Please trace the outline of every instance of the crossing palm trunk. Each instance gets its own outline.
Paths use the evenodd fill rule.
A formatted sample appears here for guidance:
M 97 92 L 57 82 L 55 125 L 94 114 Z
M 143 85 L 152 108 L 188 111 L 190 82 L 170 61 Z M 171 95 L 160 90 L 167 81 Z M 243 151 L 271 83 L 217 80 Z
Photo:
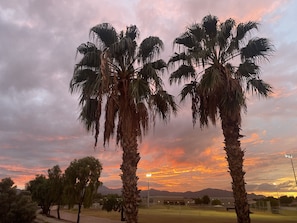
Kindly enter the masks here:
M 140 200 L 139 191 L 137 185 L 138 178 L 136 174 L 137 169 L 137 165 L 140 159 L 140 156 L 137 150 L 138 145 L 137 144 L 137 139 L 136 135 L 133 130 L 129 133 L 127 132 L 123 138 L 122 142 L 123 154 L 123 162 L 121 166 L 122 174 L 121 176 L 123 187 L 122 193 L 124 201 L 124 206 L 125 218 L 127 223 L 138 223 L 138 204 Z
M 245 173 L 243 170 L 243 162 L 244 152 L 241 148 L 241 145 L 239 140 L 241 136 L 240 133 L 240 124 L 241 120 L 240 115 L 240 111 L 237 112 L 237 114 L 231 114 L 229 110 L 225 112 L 221 111 L 222 128 L 225 142 L 225 149 L 231 177 L 232 179 L 232 186 L 233 194 L 235 202 L 235 208 L 237 216 L 237 223 L 250 223 L 250 218 L 249 214 L 250 214 L 247 196 L 244 177 Z

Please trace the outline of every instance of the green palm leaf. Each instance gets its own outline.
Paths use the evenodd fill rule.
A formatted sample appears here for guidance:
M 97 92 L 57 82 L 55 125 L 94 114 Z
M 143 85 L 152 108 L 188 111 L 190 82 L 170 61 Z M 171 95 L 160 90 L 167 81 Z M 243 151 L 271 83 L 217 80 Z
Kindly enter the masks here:
M 169 80 L 171 85 L 174 81 L 174 83 L 181 83 L 181 80 L 187 80 L 191 78 L 195 77 L 196 73 L 194 67 L 190 65 L 187 65 L 183 64 L 175 71 L 171 74 Z
M 240 78 L 247 78 L 254 77 L 259 73 L 260 69 L 258 65 L 257 65 L 253 62 L 249 60 L 247 60 L 245 61 L 239 65 L 237 72 L 237 77 Z
M 237 29 L 236 37 L 237 41 L 239 41 L 243 39 L 246 35 L 249 32 L 253 29 L 258 29 L 258 23 L 250 21 L 246 23 L 242 23 L 238 24 Z
M 271 54 L 272 49 L 273 51 L 272 46 L 269 40 L 265 38 L 254 38 L 250 40 L 246 46 L 241 49 L 241 58 L 243 61 L 247 59 L 251 59 L 255 60 L 258 59 L 263 58 L 267 59 L 267 56 Z
M 118 41 L 118 37 L 116 31 L 114 27 L 108 23 L 104 23 L 100 24 L 91 28 L 90 33 L 93 37 L 94 40 L 95 38 L 100 41 L 99 43 L 103 44 L 103 47 L 110 47 L 110 46 Z
M 139 31 L 137 27 L 138 26 L 133 25 L 128 27 L 127 27 L 126 31 L 125 36 L 131 39 L 131 40 L 135 40 L 139 35 Z
M 175 45 L 176 44 L 179 44 L 184 46 L 188 48 L 191 48 L 195 46 L 195 40 L 191 34 L 192 33 L 187 32 L 185 33 L 179 37 L 174 40 Z
M 139 47 L 139 51 L 138 56 L 140 60 L 144 63 L 150 60 L 154 59 L 155 56 L 159 55 L 161 49 L 162 51 L 163 47 L 163 42 L 157 37 L 151 36 L 143 40 Z
M 263 81 L 263 80 L 255 78 L 253 78 L 249 80 L 247 84 L 247 91 L 251 91 L 253 93 L 259 94 L 260 96 L 267 97 L 269 93 L 272 93 L 272 87 L 268 84 Z
M 215 16 L 209 15 L 204 17 L 202 22 L 202 26 L 204 30 L 206 35 L 209 39 L 210 40 L 214 40 L 216 38 L 217 32 L 217 26 L 218 18 Z

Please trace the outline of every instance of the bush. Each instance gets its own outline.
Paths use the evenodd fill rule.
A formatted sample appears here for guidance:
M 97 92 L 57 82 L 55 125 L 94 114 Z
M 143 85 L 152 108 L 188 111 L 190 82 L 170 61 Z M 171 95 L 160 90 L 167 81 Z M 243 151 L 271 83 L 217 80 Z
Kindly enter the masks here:
M 107 195 L 104 199 L 103 197 L 103 203 L 102 210 L 106 210 L 108 212 L 113 211 L 111 210 L 116 211 L 120 211 L 120 210 L 122 206 L 122 200 L 118 195 L 112 194 Z
M 211 201 L 211 205 L 222 205 L 221 201 L 217 199 L 215 199 Z
M 16 187 L 13 187 L 14 182 L 9 178 L 4 178 L 0 183 L 0 223 L 32 223 L 36 216 L 37 205 L 33 202 L 32 202 L 30 194 L 26 192 L 21 192 L 16 189 Z

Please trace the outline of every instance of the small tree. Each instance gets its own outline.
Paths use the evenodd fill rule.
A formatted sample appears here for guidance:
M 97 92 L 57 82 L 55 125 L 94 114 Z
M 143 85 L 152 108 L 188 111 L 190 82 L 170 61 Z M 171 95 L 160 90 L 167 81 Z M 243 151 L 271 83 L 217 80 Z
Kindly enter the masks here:
M 195 204 L 200 205 L 202 204 L 202 199 L 198 197 L 199 198 L 195 198 L 194 200 Z
M 71 162 L 69 167 L 65 171 L 65 194 L 67 198 L 69 205 L 72 206 L 75 204 L 78 204 L 78 208 L 77 223 L 79 223 L 81 210 L 83 203 L 90 203 L 94 195 L 97 191 L 97 189 L 100 184 L 99 179 L 102 169 L 102 165 L 98 160 L 93 157 L 89 156 L 81 159 L 75 160 Z M 89 198 L 86 201 L 85 198 Z
M 26 186 L 26 189 L 31 192 L 32 198 L 35 202 L 36 201 L 41 208 L 43 214 L 48 215 L 50 214 L 50 207 L 52 204 L 54 200 L 51 193 L 49 181 L 44 175 L 36 175 L 35 179 L 30 181 Z
M 211 201 L 211 205 L 221 205 L 222 204 L 220 200 L 218 199 L 214 199 Z
M 36 214 L 37 206 L 32 200 L 30 194 L 27 192 L 22 191 L 18 193 L 13 181 L 9 178 L 3 178 L 0 183 L 0 223 L 30 223 L 36 218 Z
M 210 203 L 210 199 L 208 195 L 204 195 L 202 198 L 202 203 L 208 205 Z
M 62 172 L 59 166 L 57 165 L 54 166 L 54 167 L 48 170 L 48 174 L 49 186 L 50 193 L 53 199 L 53 203 L 54 201 L 56 205 L 57 203 L 57 216 L 59 220 L 60 218 L 60 206 L 62 201 L 63 189 L 63 177 Z
M 280 200 L 280 204 L 285 205 L 283 206 L 287 206 L 293 202 L 294 198 L 293 196 L 287 197 L 289 196 L 282 196 L 278 199 Z
M 103 198 L 103 201 L 102 210 L 106 210 L 107 212 L 114 211 L 120 211 L 121 209 L 122 204 L 123 200 L 122 199 L 119 195 L 115 194 L 109 194 Z
M 271 196 L 270 196 L 266 198 L 268 199 L 266 200 L 270 201 L 271 208 L 272 207 L 278 207 L 280 205 L 279 201 L 280 200 Z

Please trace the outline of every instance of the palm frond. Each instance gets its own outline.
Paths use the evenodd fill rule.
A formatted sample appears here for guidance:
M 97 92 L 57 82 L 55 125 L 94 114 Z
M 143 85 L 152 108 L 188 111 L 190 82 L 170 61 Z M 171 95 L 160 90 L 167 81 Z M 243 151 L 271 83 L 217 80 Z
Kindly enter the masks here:
M 247 33 L 253 29 L 258 29 L 258 23 L 256 22 L 250 21 L 246 23 L 242 23 L 238 24 L 237 29 L 236 37 L 237 41 L 239 41 L 243 39 Z
M 237 110 L 241 108 L 246 108 L 246 98 L 244 92 L 242 88 L 241 82 L 237 79 L 234 79 L 232 78 L 228 80 L 228 84 L 225 89 L 221 92 L 222 94 L 220 104 L 223 105 L 219 108 L 227 110 L 225 112 L 229 113 L 230 115 L 235 114 L 236 114 Z
M 194 67 L 190 65 L 185 65 L 183 64 L 175 71 L 171 74 L 169 80 L 171 85 L 174 81 L 174 83 L 178 82 L 176 83 L 180 84 L 182 80 L 187 80 L 191 78 L 195 77 L 196 73 Z
M 230 42 L 229 46 L 228 47 L 225 51 L 226 52 L 226 56 L 228 56 L 228 57 L 227 59 L 225 56 L 224 61 L 227 61 L 233 59 L 234 57 L 239 55 L 238 50 L 239 52 L 239 41 L 234 37 L 233 37 Z
M 177 104 L 175 103 L 174 96 L 173 96 L 169 94 L 165 91 L 164 90 L 160 90 L 150 97 L 150 101 L 149 102 L 150 108 L 154 110 L 154 114 L 159 114 L 160 118 L 165 121 L 169 120 L 170 116 L 171 113 L 176 114 L 177 110 Z
M 249 60 L 247 60 L 245 61 L 239 65 L 238 69 L 236 73 L 238 78 L 243 77 L 247 78 L 254 77 L 259 73 L 260 69 L 258 65 L 253 62 Z
M 238 56 L 238 52 L 240 48 L 240 41 L 242 41 L 246 35 L 248 33 L 253 29 L 258 29 L 258 23 L 250 21 L 246 23 L 240 23 L 236 28 L 236 36 L 231 39 L 228 49 L 227 48 L 226 53 L 228 53 L 228 55 L 233 55 L 228 58 L 228 59 L 232 59 L 234 54 L 236 54 L 236 56 Z
M 247 91 L 251 91 L 253 93 L 257 94 L 261 96 L 266 97 L 270 94 L 268 93 L 272 93 L 272 89 L 271 85 L 268 84 L 263 81 L 263 80 L 255 78 L 253 78 L 249 80 L 247 84 Z
M 96 89 L 95 89 L 100 83 L 97 82 L 97 78 L 98 74 L 93 70 L 89 69 L 78 69 L 80 70 L 75 70 L 73 77 L 70 82 L 70 92 L 72 93 L 82 91 L 82 94 L 80 95 L 83 95 L 88 98 L 92 96 Z
M 158 88 L 163 85 L 163 82 L 161 78 L 158 73 L 158 71 L 157 69 L 153 67 L 153 63 L 146 63 L 137 74 L 137 76 L 149 82 L 153 82 L 155 87 Z M 157 64 L 154 65 L 157 66 Z
M 80 44 L 77 48 L 77 53 L 84 54 L 86 54 L 88 51 L 88 45 L 85 43 Z
M 151 63 L 153 68 L 157 70 L 161 70 L 167 67 L 167 65 L 165 61 L 161 59 L 157 60 Z
M 184 52 L 180 53 L 176 53 L 176 51 L 173 56 L 169 59 L 168 64 L 173 64 L 178 61 L 188 61 L 188 59 L 190 59 L 186 53 Z
M 143 40 L 139 46 L 139 51 L 138 56 L 141 60 L 144 64 L 145 63 L 153 59 L 157 54 L 158 56 L 160 52 L 163 48 L 163 43 L 159 37 L 157 37 L 151 36 Z
M 132 25 L 128 27 L 127 26 L 125 36 L 130 38 L 131 40 L 135 40 L 139 35 L 139 31 L 136 25 Z
M 181 101 L 184 101 L 187 96 L 191 96 L 192 97 L 194 96 L 197 89 L 197 86 L 198 82 L 196 81 L 192 81 L 189 83 L 184 85 L 183 89 L 182 89 L 180 94 L 181 98 Z
M 109 47 L 109 49 L 110 57 L 115 59 L 117 61 L 122 65 L 125 66 L 132 63 L 131 62 L 134 60 L 135 51 L 137 46 L 136 45 L 135 41 L 134 41 L 130 38 L 122 38 L 121 40 L 115 43 Z
M 97 51 L 97 48 L 95 44 L 90 42 L 85 43 L 79 44 L 81 45 L 77 47 L 77 52 L 79 52 L 79 53 L 84 55 L 89 52 L 92 52 Z
M 138 78 L 133 80 L 130 86 L 131 88 L 131 95 L 132 95 L 134 99 L 137 103 L 147 98 L 150 93 L 150 91 L 149 82 L 144 79 L 140 78 Z
M 99 51 L 93 51 L 95 52 L 90 52 L 86 53 L 82 59 L 80 60 L 78 64 L 76 64 L 76 67 L 80 67 L 85 66 L 87 67 L 96 69 L 100 67 L 100 56 L 101 52 Z
M 196 38 L 194 39 L 193 39 L 196 43 L 201 41 L 205 36 L 205 34 L 202 28 L 199 24 L 196 23 L 194 24 L 190 27 L 188 29 L 188 33 L 192 34 L 190 35 L 194 37 Z
M 110 137 L 114 135 L 115 128 L 115 124 L 116 116 L 118 112 L 118 108 L 119 109 L 117 100 L 114 95 L 112 95 L 108 97 L 106 103 L 105 121 L 104 128 L 104 143 L 109 141 Z
M 201 80 L 200 81 L 200 88 L 203 93 L 208 92 L 213 92 L 219 87 L 223 85 L 223 81 L 220 70 L 213 66 L 207 68 L 202 76 Z
M 221 50 L 222 50 L 229 46 L 230 42 L 229 44 L 230 39 L 229 39 L 232 33 L 232 30 L 235 25 L 235 21 L 234 20 L 230 18 L 231 19 L 227 19 L 224 23 L 220 24 L 220 30 L 218 34 L 218 42 Z
M 114 27 L 108 23 L 103 23 L 95 26 L 90 29 L 90 35 L 92 35 L 93 39 L 95 39 L 99 41 L 99 43 L 103 44 L 103 48 L 110 47 L 110 46 L 118 41 L 118 38 L 117 33 Z
M 142 131 L 140 132 L 146 133 L 148 129 L 149 119 L 149 115 L 147 105 L 146 107 L 145 103 L 137 103 L 137 115 L 139 120 L 138 124 L 139 122 L 141 129 L 142 127 Z
M 212 41 L 215 37 L 216 39 L 217 33 L 217 26 L 218 18 L 216 16 L 208 15 L 204 17 L 202 21 L 202 26 L 205 31 L 205 33 Z
M 209 124 L 209 120 L 211 121 L 213 125 L 215 125 L 217 120 L 218 112 L 218 96 L 215 94 L 204 94 L 198 93 L 200 102 L 199 105 L 198 111 L 195 112 L 199 114 L 200 127 L 208 126 Z M 194 112 L 193 114 L 193 120 L 194 118 Z M 196 107 L 198 106 L 197 104 Z
M 262 58 L 267 59 L 267 57 L 273 50 L 273 49 L 272 45 L 268 39 L 264 38 L 254 38 L 250 40 L 246 46 L 241 49 L 241 57 L 242 61 L 249 59 L 254 59 L 252 60 L 260 59 Z
M 99 64 L 100 62 L 100 56 L 101 52 L 93 43 L 87 42 L 88 43 L 83 43 L 78 47 L 77 48 L 77 53 L 79 53 L 83 55 L 82 59 L 80 61 L 76 66 L 76 67 L 81 66 L 85 66 L 92 67 L 96 68 L 100 66 Z
M 96 122 L 98 118 L 98 103 L 99 103 L 97 99 L 92 99 L 90 98 L 86 100 L 84 105 L 82 108 L 79 118 L 82 123 L 83 123 L 87 130 L 88 131 L 94 131 L 96 126 Z
M 184 46 L 188 48 L 191 48 L 195 46 L 195 40 L 193 36 L 188 32 L 186 32 L 179 37 L 174 40 L 174 44 L 179 44 Z

